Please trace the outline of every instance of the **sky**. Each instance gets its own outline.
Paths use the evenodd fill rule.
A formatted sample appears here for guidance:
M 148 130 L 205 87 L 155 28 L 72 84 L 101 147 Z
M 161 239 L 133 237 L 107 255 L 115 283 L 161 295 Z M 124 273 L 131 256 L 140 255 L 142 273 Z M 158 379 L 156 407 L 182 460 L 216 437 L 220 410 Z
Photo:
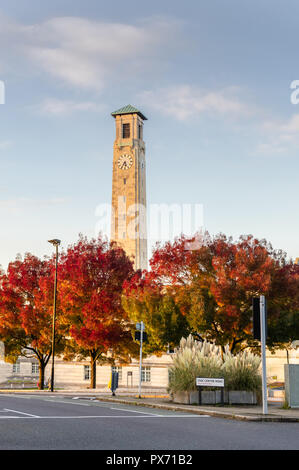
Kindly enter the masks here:
M 299 79 L 298 17 L 299 5 L 297 1 L 265 0 L 242 2 L 238 0 L 183 1 L 171 0 L 143 2 L 133 0 L 109 2 L 98 0 L 2 0 L 0 6 L 0 79 L 5 88 L 5 103 L 0 105 L 0 218 L 0 263 L 4 269 L 19 254 L 32 253 L 42 257 L 54 251 L 47 241 L 51 238 L 61 238 L 63 248 L 76 241 L 80 232 L 90 238 L 96 235 L 98 224 L 98 206 L 111 202 L 112 159 L 116 125 L 110 113 L 130 103 L 146 116 L 144 132 L 147 164 L 147 204 L 201 204 L 203 208 L 203 225 L 211 234 L 224 233 L 235 238 L 245 234 L 267 239 L 275 248 L 284 250 L 291 259 L 299 256 L 298 237 L 299 232 L 298 199 L 299 104 L 292 99 L 292 83 Z

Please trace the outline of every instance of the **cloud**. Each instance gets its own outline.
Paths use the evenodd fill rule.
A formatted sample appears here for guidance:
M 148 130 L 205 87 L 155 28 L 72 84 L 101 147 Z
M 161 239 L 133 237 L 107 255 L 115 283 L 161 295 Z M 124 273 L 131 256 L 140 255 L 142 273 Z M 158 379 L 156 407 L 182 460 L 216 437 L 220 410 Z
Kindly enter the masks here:
M 195 85 L 182 84 L 143 92 L 138 96 L 140 104 L 159 112 L 164 115 L 183 121 L 191 120 L 201 116 L 217 118 L 219 116 L 223 120 L 228 118 L 237 118 L 235 129 L 246 129 L 246 135 L 250 129 L 255 141 L 255 147 L 250 153 L 255 154 L 261 154 L 273 156 L 283 155 L 299 149 L 299 114 L 295 114 L 285 121 L 269 119 L 269 112 L 251 102 L 242 89 L 237 87 L 228 87 L 220 89 L 207 90 Z
M 146 91 L 139 95 L 141 102 L 149 107 L 153 108 L 165 115 L 171 116 L 180 120 L 185 120 L 206 113 L 216 115 L 220 114 L 241 115 L 250 115 L 253 111 L 250 106 L 240 100 L 237 95 L 238 89 L 234 87 L 218 90 L 204 90 L 199 87 L 187 85 L 179 85 L 162 89 L 158 89 L 154 91 Z
M 281 142 L 277 141 L 274 141 L 265 143 L 259 143 L 256 148 L 255 153 L 267 154 L 268 155 L 273 155 L 285 153 L 287 151 L 287 147 L 282 145 Z
M 0 151 L 3 150 L 5 150 L 11 147 L 13 144 L 11 140 L 3 140 L 5 141 L 0 141 Z
M 111 77 L 130 78 L 135 71 L 144 71 L 145 67 L 151 68 L 152 64 L 163 56 L 164 58 L 171 47 L 175 50 L 175 45 L 178 41 L 178 23 L 174 21 L 164 21 L 156 18 L 134 24 L 117 23 L 96 21 L 85 18 L 73 17 L 63 17 L 55 18 L 33 25 L 22 25 L 0 16 L 0 46 L 3 51 L 6 61 L 10 60 L 12 55 L 19 55 L 23 59 L 61 82 L 79 88 L 100 91 L 105 87 Z M 10 44 L 10 54 L 5 53 L 7 44 Z
M 273 132 L 278 132 L 283 135 L 286 135 L 291 136 L 295 134 L 299 134 L 299 114 L 294 114 L 294 115 L 290 117 L 288 121 L 284 122 L 285 121 L 278 121 L 270 120 L 264 122 L 263 126 L 265 130 Z
M 41 208 L 55 206 L 67 203 L 69 199 L 63 198 L 36 199 L 30 198 L 26 198 L 24 197 L 22 198 L 6 199 L 0 200 L 0 212 L 4 211 L 8 211 L 10 213 L 18 213 L 22 212 L 26 209 L 30 208 Z
M 64 100 L 53 98 L 48 98 L 39 105 L 34 108 L 38 112 L 44 115 L 64 116 L 72 114 L 76 112 L 87 111 L 99 112 L 103 110 L 103 106 L 90 101 L 77 102 L 70 100 Z
M 293 114 L 287 121 L 269 120 L 265 121 L 262 125 L 263 141 L 259 143 L 256 149 L 256 153 L 269 154 L 280 154 L 293 151 L 294 149 L 298 149 L 299 143 L 299 114 Z

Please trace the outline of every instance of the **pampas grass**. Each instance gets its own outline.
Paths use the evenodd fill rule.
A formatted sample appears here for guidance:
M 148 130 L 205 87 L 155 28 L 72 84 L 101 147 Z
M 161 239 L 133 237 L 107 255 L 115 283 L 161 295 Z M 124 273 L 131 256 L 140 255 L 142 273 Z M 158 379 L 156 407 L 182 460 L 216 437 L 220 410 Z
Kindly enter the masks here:
M 179 347 L 175 351 L 173 358 L 173 363 L 169 370 L 169 385 L 168 389 L 172 393 L 180 391 L 192 391 L 196 390 L 196 377 L 204 377 L 215 378 L 224 377 L 225 383 L 225 388 L 229 390 L 238 390 L 257 391 L 261 389 L 261 378 L 259 369 L 260 365 L 260 358 L 252 353 L 245 351 L 232 356 L 227 345 L 222 359 L 221 348 L 213 343 L 196 341 L 190 334 L 187 338 L 182 338 Z
M 236 355 L 232 355 L 227 346 L 223 359 L 223 363 L 222 368 L 225 380 L 225 385 L 228 390 L 236 390 L 257 391 L 261 389 L 262 381 L 260 371 L 261 358 L 248 351 L 241 352 Z

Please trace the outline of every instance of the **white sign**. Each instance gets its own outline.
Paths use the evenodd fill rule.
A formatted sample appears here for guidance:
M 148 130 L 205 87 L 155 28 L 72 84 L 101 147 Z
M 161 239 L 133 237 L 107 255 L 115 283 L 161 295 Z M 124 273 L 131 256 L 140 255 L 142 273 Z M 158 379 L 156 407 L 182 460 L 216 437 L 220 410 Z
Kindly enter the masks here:
M 201 378 L 197 377 L 196 380 L 196 386 L 217 387 L 224 387 L 224 379 L 222 378 Z

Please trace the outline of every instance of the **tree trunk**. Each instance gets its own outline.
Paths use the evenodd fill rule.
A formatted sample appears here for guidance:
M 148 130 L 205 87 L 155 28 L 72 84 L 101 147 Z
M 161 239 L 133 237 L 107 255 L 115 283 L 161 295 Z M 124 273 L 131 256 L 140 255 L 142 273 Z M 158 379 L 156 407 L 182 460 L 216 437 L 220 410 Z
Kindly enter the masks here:
M 231 354 L 233 354 L 236 346 L 236 342 L 235 338 L 233 338 L 229 346 L 229 351 L 230 349 Z
M 221 346 L 220 351 L 221 355 L 221 359 L 223 362 L 224 356 L 224 346 Z
M 45 366 L 43 362 L 39 361 L 39 390 L 44 390 L 44 378 Z
M 96 387 L 96 361 L 92 354 L 90 360 L 91 370 L 90 387 L 90 388 L 95 389 Z

